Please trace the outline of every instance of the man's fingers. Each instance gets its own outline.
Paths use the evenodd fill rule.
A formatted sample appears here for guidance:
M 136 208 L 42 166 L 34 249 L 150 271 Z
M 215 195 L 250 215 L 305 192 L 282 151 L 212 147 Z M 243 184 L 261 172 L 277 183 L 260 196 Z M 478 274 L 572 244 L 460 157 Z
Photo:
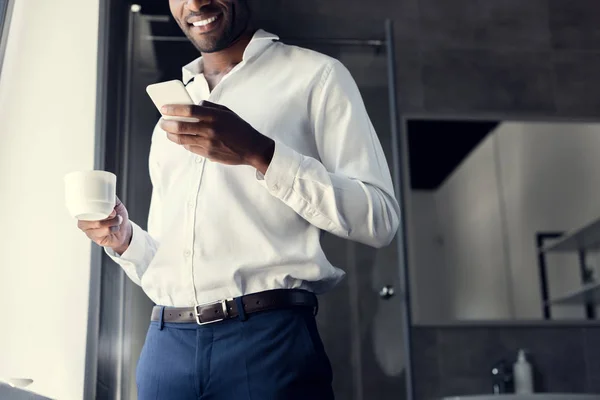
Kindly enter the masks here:
M 78 226 L 82 231 L 87 232 L 93 230 L 112 227 L 121 225 L 124 219 L 119 215 L 114 216 L 114 217 L 99 221 L 78 221 Z
M 107 235 L 103 237 L 95 239 L 92 239 L 94 242 L 100 246 L 105 247 L 110 247 L 111 245 L 112 237 Z
M 112 233 L 110 228 L 99 228 L 101 229 L 96 229 L 90 230 L 85 232 L 88 237 L 94 241 L 97 241 L 104 238 L 108 236 Z
M 116 226 L 104 227 L 96 229 L 92 229 L 85 232 L 88 237 L 93 240 L 96 241 L 111 235 L 112 234 L 120 232 L 121 228 L 121 225 L 114 225 Z
M 171 141 L 179 145 L 186 146 L 195 146 L 205 148 L 210 145 L 210 139 L 201 136 L 177 134 L 167 133 L 167 138 Z
M 160 126 L 162 130 L 169 133 L 178 134 L 199 134 L 202 129 L 206 128 L 206 123 L 196 122 L 186 122 L 162 119 L 160 122 Z
M 209 122 L 214 120 L 215 113 L 217 109 L 211 107 L 207 107 L 200 105 L 184 105 L 170 104 L 162 107 L 160 112 L 164 115 L 169 116 L 192 117 L 197 119 L 201 121 L 207 121 Z
M 162 119 L 160 124 L 162 129 L 166 132 L 175 134 L 194 135 L 201 136 L 205 136 L 214 134 L 213 124 L 209 122 L 205 122 L 201 121 L 197 122 L 186 122 L 170 120 L 166 120 Z

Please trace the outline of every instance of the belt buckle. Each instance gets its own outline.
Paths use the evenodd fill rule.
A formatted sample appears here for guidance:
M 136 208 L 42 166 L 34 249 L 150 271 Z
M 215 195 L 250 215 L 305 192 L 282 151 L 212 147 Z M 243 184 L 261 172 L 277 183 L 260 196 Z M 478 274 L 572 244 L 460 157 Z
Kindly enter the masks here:
M 229 317 L 229 313 L 227 307 L 227 301 L 232 299 L 226 299 L 220 301 L 202 304 L 197 305 L 193 308 L 195 308 L 195 315 L 196 321 L 198 325 L 206 325 L 214 323 L 223 321 Z M 210 306 L 220 304 L 221 306 L 224 317 L 215 320 L 204 322 L 200 321 L 200 313 L 199 311 L 200 307 Z

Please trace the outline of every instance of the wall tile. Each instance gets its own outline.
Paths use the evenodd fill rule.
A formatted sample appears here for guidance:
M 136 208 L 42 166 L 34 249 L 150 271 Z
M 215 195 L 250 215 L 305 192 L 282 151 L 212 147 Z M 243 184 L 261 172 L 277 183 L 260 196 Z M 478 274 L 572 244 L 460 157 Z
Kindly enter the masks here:
M 587 392 L 600 394 L 600 327 L 589 327 L 584 329 L 584 347 L 587 376 Z
M 514 328 L 502 329 L 500 333 L 503 346 L 514 362 L 518 349 L 522 348 L 528 350 L 536 373 L 536 387 L 538 391 L 577 393 L 585 391 L 586 379 L 582 331 L 579 327 L 532 327 L 530 328 Z
M 293 1 L 269 0 L 272 6 L 279 9 L 275 15 L 273 11 L 255 7 L 256 18 L 272 30 L 284 37 L 320 38 L 324 37 L 339 38 L 384 38 L 384 21 L 389 18 L 393 19 L 399 34 L 398 41 L 414 43 L 418 40 L 418 13 L 417 0 L 378 0 L 374 6 L 369 7 L 367 2 L 356 0 L 332 0 L 328 1 L 316 0 Z
M 597 71 L 600 71 L 600 53 L 566 52 L 558 52 L 555 56 L 555 80 L 556 106 L 559 114 L 582 116 L 600 116 L 600 76 Z
M 453 377 L 451 378 L 443 379 L 440 391 L 442 397 L 475 395 L 488 394 L 492 394 L 492 384 L 490 379 L 486 380 L 475 377 Z
M 419 379 L 414 379 L 414 390 L 416 399 L 433 399 L 441 396 L 441 375 L 439 351 L 438 334 L 437 329 L 415 327 L 412 331 L 412 361 L 413 375 Z
M 401 43 L 397 43 L 396 50 L 396 61 L 397 85 L 399 108 L 401 113 L 413 112 L 422 110 L 424 106 L 424 100 L 422 80 L 422 75 L 421 52 L 416 48 L 402 45 Z
M 547 16 L 547 4 L 545 0 L 504 0 L 500 1 L 480 0 L 421 0 L 420 5 L 422 43 L 427 46 L 441 46 L 446 48 L 481 49 L 513 48 L 535 50 L 548 50 L 550 46 L 550 34 Z
M 413 362 L 412 366 L 415 374 L 429 378 L 437 378 L 441 377 L 441 369 L 439 353 L 440 353 L 440 348 L 437 329 L 415 327 L 412 331 L 412 348 Z
M 255 17 L 259 26 L 284 38 L 343 38 L 366 39 L 385 39 L 384 21 L 388 18 L 393 19 L 395 32 L 398 93 L 399 108 L 402 112 L 422 110 L 423 106 L 423 96 L 422 92 L 420 54 L 418 43 L 418 13 L 417 0 L 379 0 L 376 7 L 366 7 L 364 2 L 356 0 L 350 1 L 345 0 L 288 2 L 282 4 L 281 0 L 267 0 L 268 6 L 255 7 Z M 384 63 L 362 68 L 360 74 L 366 76 L 354 76 L 367 86 L 387 85 L 387 62 L 385 49 L 381 49 L 380 58 Z M 372 59 L 376 48 L 345 46 L 325 46 L 314 44 L 307 44 L 306 46 L 339 59 L 351 53 L 362 53 L 365 60 Z M 356 69 L 361 68 L 360 63 L 356 63 Z
M 317 3 L 319 11 L 323 15 L 336 15 L 343 16 L 345 23 L 336 28 L 338 31 L 346 30 L 355 36 L 359 35 L 361 32 L 365 35 L 377 36 L 380 31 L 379 24 L 387 19 L 393 19 L 397 35 L 396 40 L 401 43 L 415 43 L 418 39 L 419 13 L 418 0 L 378 0 L 372 3 L 368 3 L 361 0 L 330 0 L 326 1 L 318 0 L 310 0 Z
M 600 50 L 600 25 L 599 21 L 600 11 L 600 2 L 596 0 L 549 0 L 549 16 L 552 44 L 555 49 L 589 49 Z
M 429 111 L 495 112 L 493 111 L 528 113 L 539 113 L 554 114 L 553 89 L 553 78 L 550 53 L 535 53 L 531 52 L 466 50 L 452 50 L 440 51 L 428 50 L 423 52 L 423 85 L 425 108 Z
M 450 379 L 464 378 L 490 381 L 491 371 L 493 365 L 507 355 L 501 345 L 498 330 L 486 328 L 473 328 L 453 327 L 438 331 L 439 339 L 441 375 L 444 383 Z
M 523 348 L 528 350 L 534 368 L 536 391 L 543 392 L 563 392 L 571 393 L 600 392 L 600 327 L 583 328 L 579 326 L 554 327 L 550 326 L 456 326 L 454 327 L 423 327 L 413 328 L 414 370 L 415 392 L 421 395 L 418 399 L 474 394 L 488 393 L 492 391 L 490 368 L 497 360 L 504 359 L 511 364 L 515 361 L 518 349 Z M 435 364 L 436 357 L 440 365 L 439 375 L 432 372 L 426 365 Z
M 413 388 L 414 396 L 414 400 L 439 400 L 445 396 L 443 390 L 441 378 L 430 378 L 426 379 L 420 379 L 414 382 Z

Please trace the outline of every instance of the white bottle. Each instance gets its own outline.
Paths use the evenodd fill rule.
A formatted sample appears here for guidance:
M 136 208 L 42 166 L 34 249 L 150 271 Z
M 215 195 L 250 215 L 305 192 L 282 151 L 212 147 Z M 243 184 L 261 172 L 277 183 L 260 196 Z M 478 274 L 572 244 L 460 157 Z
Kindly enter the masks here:
M 531 364 L 527 360 L 526 356 L 525 351 L 521 349 L 518 353 L 517 361 L 513 364 L 513 374 L 515 390 L 515 393 L 520 394 L 529 394 L 533 393 L 533 377 Z

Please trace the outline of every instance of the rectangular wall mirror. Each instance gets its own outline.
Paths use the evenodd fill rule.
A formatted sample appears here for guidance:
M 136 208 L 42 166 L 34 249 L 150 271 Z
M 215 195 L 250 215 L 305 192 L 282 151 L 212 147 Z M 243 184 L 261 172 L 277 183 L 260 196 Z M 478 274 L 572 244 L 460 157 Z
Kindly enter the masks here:
M 600 123 L 532 122 L 479 120 L 405 119 L 405 188 L 407 215 L 408 256 L 411 280 L 413 321 L 415 325 L 448 324 L 473 321 L 596 321 L 600 311 L 600 184 Z

